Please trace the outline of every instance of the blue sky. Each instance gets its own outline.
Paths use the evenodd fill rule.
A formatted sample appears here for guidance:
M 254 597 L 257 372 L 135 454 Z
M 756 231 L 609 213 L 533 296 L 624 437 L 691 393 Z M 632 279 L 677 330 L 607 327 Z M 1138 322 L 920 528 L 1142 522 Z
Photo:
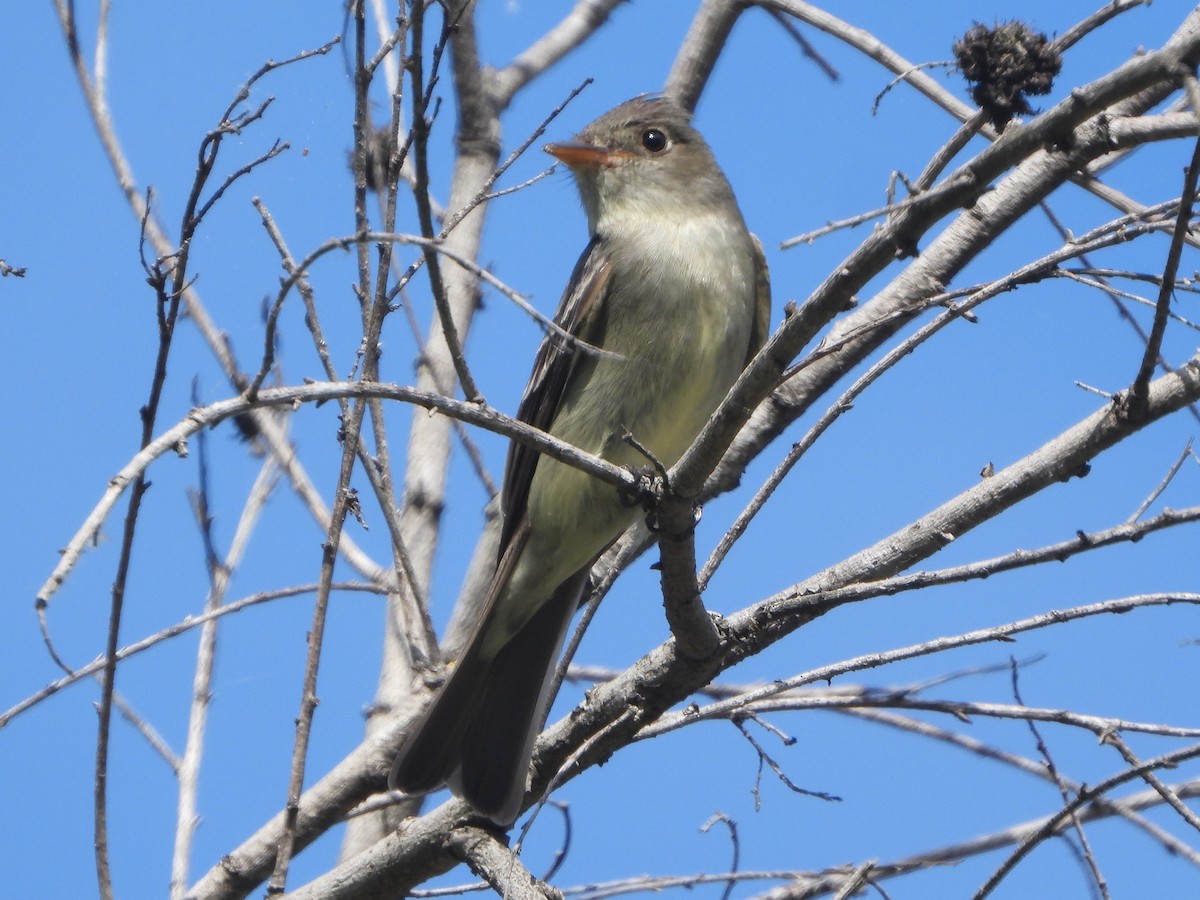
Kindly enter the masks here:
M 135 453 L 155 345 L 153 299 L 138 260 L 138 231 L 91 129 L 49 2 L 3 6 L 5 129 L 0 141 L 0 256 L 29 273 L 0 281 L 0 332 L 7 344 L 7 436 L 0 444 L 5 590 L 0 600 L 0 710 L 58 677 L 39 636 L 32 598 L 113 474 Z M 712 609 L 728 613 L 792 584 L 900 527 L 975 482 L 981 466 L 1017 460 L 1104 403 L 1074 381 L 1116 391 L 1133 378 L 1141 348 L 1102 296 L 1062 281 L 1000 297 L 979 311 L 980 324 L 952 327 L 878 383 L 805 459 L 725 564 L 705 598 Z M 669 875 L 726 869 L 731 849 L 723 832 L 698 830 L 718 810 L 738 820 L 742 868 L 806 868 L 903 856 L 1054 812 L 1059 802 L 1053 787 L 950 748 L 831 713 L 788 714 L 776 722 L 799 742 L 772 750 L 796 783 L 845 798 L 836 805 L 794 795 L 764 775 L 761 810 L 753 808 L 754 753 L 728 723 L 707 723 L 631 749 L 561 791 L 574 810 L 575 837 L 557 886 L 650 873 Z M 696 116 L 769 254 L 777 325 L 786 300 L 801 301 L 867 232 L 865 225 L 783 253 L 781 240 L 881 204 L 893 169 L 915 176 L 957 123 L 905 86 L 870 108 L 891 75 L 823 34 L 805 32 L 843 77 L 830 83 L 764 13 L 739 21 Z M 140 186 L 153 185 L 159 218 L 175 232 L 202 139 L 243 81 L 262 64 L 329 41 L 344 25 L 338 4 L 114 3 L 109 71 L 111 111 Z M 196 288 L 248 367 L 260 353 L 262 300 L 278 288 L 279 265 L 249 198 L 262 197 L 297 255 L 353 227 L 352 185 L 346 162 L 353 105 L 341 50 L 271 74 L 253 96 L 276 98 L 263 121 L 225 144 L 221 171 L 229 171 L 284 138 L 293 148 L 234 187 L 214 211 L 192 249 Z M 1195 530 L 1180 529 L 1050 568 L 841 609 L 728 674 L 731 682 L 784 677 L 823 663 L 1070 606 L 1147 591 L 1196 589 Z M 195 879 L 283 804 L 312 598 L 301 597 L 242 612 L 222 628 L 191 875 Z M 1195 726 L 1200 626 L 1194 610 L 1172 607 L 1101 619 L 863 675 L 863 683 L 897 686 L 959 669 L 1042 657 L 1021 675 L 1027 704 Z M 0 865 L 13 896 L 93 896 L 91 793 L 96 687 L 82 683 L 34 708 L 0 731 L 0 797 L 6 818 Z M 1058 486 L 952 544 L 931 566 L 976 560 L 1121 523 L 1136 509 L 1198 429 L 1185 413 L 1099 458 L 1088 478 Z M 547 132 L 562 139 L 622 99 L 661 87 L 695 4 L 642 2 L 620 8 L 593 41 L 523 91 L 503 123 L 506 153 L 585 77 L 596 80 Z M 199 611 L 207 585 L 202 547 L 186 499 L 198 477 L 195 453 L 154 466 L 121 633 L 127 643 Z M 481 262 L 550 313 L 587 234 L 570 177 L 560 172 L 491 206 Z M 115 720 L 111 786 L 114 877 L 119 897 L 165 894 L 176 805 L 174 777 L 138 734 Z M 328 624 L 310 772 L 322 774 L 358 742 L 377 674 L 382 606 L 374 596 L 338 595 Z M 950 43 L 974 21 L 1019 18 L 1057 34 L 1094 9 L 1091 2 L 938 3 L 826 5 L 915 62 L 948 59 Z M 121 523 L 113 518 L 48 610 L 57 651 L 78 666 L 102 651 Z M 317 579 L 322 533 L 283 489 L 273 496 L 229 597 Z M 647 560 L 622 579 L 590 630 L 578 661 L 621 668 L 668 636 Z M 514 410 L 540 333 L 501 296 L 488 292 L 469 345 L 475 377 L 493 406 Z M 1107 823 L 1088 830 L 1114 896 L 1169 896 L 1195 890 L 1200 873 L 1126 825 Z M 181 751 L 196 640 L 192 632 L 124 665 L 118 689 Z M 1125 15 L 1071 52 L 1050 102 L 1171 34 L 1187 5 L 1162 1 Z M 477 530 L 484 497 L 458 452 L 434 587 L 437 619 L 444 622 Z M 353 257 L 333 255 L 312 270 L 336 365 L 348 372 L 357 334 Z M 226 427 L 209 434 L 217 543 L 226 547 L 257 464 Z M 182 324 L 159 430 L 187 415 L 194 378 L 204 402 L 229 396 L 229 387 L 189 323 Z M 483 57 L 501 66 L 547 28 L 560 4 L 485 2 L 480 26 Z M 1112 172 L 1113 184 L 1147 204 L 1177 195 L 1191 145 L 1148 147 Z M 1061 842 L 1045 845 L 1020 867 L 1000 896 L 1089 896 L 1086 878 Z M 291 433 L 315 481 L 328 493 L 339 460 L 334 409 L 324 406 L 294 415 Z M 966 271 L 962 284 L 994 278 L 1060 243 L 1036 215 Z M 1051 748 L 1067 776 L 1092 783 L 1121 768 L 1119 757 L 1084 734 L 1046 727 Z M 959 897 L 970 893 L 1003 857 L 996 855 L 894 885 L 892 896 Z M 295 301 L 282 319 L 283 376 L 290 384 L 321 373 Z M 1055 210 L 1077 234 L 1115 215 L 1071 186 L 1054 197 Z M 383 337 L 385 378 L 409 380 L 414 350 L 398 316 Z M 1011 701 L 1007 673 L 953 681 L 934 696 Z M 697 541 L 705 552 L 749 496 L 746 488 L 707 507 Z M 1023 724 L 977 721 L 968 732 L 1029 756 L 1037 753 Z M 538 873 L 561 839 L 558 818 L 545 812 L 531 833 L 525 862 Z M 1161 271 L 1167 242 L 1150 239 L 1104 260 L 1141 271 Z M 337 854 L 337 834 L 297 859 L 292 886 L 326 870 Z M 1154 508 L 1195 505 L 1200 475 L 1191 461 Z M 751 467 L 743 484 L 756 486 L 802 431 L 804 421 Z M 389 558 L 378 518 L 348 533 L 378 560 Z M 432 167 L 436 194 L 446 196 L 448 107 Z M 1196 333 L 1171 327 L 1165 354 L 1178 363 L 1195 351 Z M 501 183 L 516 184 L 548 166 L 549 158 L 532 149 Z M 504 442 L 480 434 L 493 475 L 502 469 Z M 402 454 L 408 413 L 392 412 L 392 452 Z M 936 68 L 932 75 L 965 98 L 962 82 Z M 1134 740 L 1145 756 L 1177 745 Z M 1179 311 L 1199 319 L 1194 298 L 1180 295 Z M 1170 815 L 1150 817 L 1192 840 Z M 412 298 L 425 327 L 429 303 Z

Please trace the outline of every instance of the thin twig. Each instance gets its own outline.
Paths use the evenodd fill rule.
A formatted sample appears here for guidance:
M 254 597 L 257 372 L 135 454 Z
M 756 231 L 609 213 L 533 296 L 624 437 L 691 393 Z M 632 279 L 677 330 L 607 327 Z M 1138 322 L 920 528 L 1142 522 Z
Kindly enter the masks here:
M 832 802 L 841 802 L 842 798 L 831 793 L 811 790 L 803 788 L 796 784 L 789 778 L 775 759 L 768 754 L 762 746 L 745 727 L 740 716 L 733 716 L 730 720 L 756 752 L 761 774 L 761 767 L 765 764 L 787 788 L 793 792 L 801 795 Z M 756 811 L 761 807 L 757 783 L 754 790 Z
M 1108 284 L 1106 277 L 1112 277 L 1114 273 L 1110 271 L 1106 275 L 1099 272 L 1099 286 L 1109 298 L 1121 319 L 1131 328 L 1141 341 L 1143 347 L 1147 346 L 1149 339 L 1141 324 L 1130 312 L 1122 298 L 1141 300 L 1119 291 Z M 1047 202 L 1043 201 L 1039 206 L 1054 227 L 1065 240 L 1072 240 L 1069 230 L 1062 223 Z M 1200 408 L 1191 403 L 1189 410 L 1195 419 L 1200 423 Z M 1159 369 L 1165 373 L 1171 370 L 1165 359 L 1160 356 L 1158 360 Z M 1081 254 L 1080 262 L 1090 266 L 1089 257 Z M 1070 274 L 1068 270 L 1059 269 L 1062 274 L 1078 279 L 1077 275 Z M 1153 275 L 1153 281 L 1162 288 L 1161 278 Z
M 1175 604 L 1200 605 L 1200 593 L 1157 593 L 1132 596 L 1054 611 L 993 627 L 935 639 L 874 654 L 867 654 L 816 668 L 789 678 L 779 680 L 731 700 L 720 701 L 689 710 L 687 715 L 664 720 L 642 730 L 637 736 L 640 740 L 705 719 L 724 718 L 747 705 L 791 689 L 819 682 L 827 682 L 852 672 L 869 670 L 893 663 L 978 644 L 1009 640 L 1013 635 L 1100 615 L 1121 614 L 1137 609 Z
M 1165 476 L 1127 521 L 1130 524 L 1137 521 L 1162 494 L 1178 472 L 1182 465 L 1192 452 L 1193 439 L 1189 437 L 1184 449 L 1177 460 L 1170 468 Z
M 1008 875 L 1034 848 L 1058 832 L 1069 817 L 1121 785 L 1158 769 L 1173 768 L 1181 763 L 1200 756 L 1200 745 L 1194 745 L 1146 761 L 1139 765 L 1131 767 L 1079 792 L 1077 796 L 1056 813 L 1046 819 L 1042 825 L 1022 841 L 1015 851 L 1004 861 L 974 895 L 974 900 L 981 900 L 990 895 Z
M 411 21 L 410 77 L 412 81 L 415 107 L 412 122 L 413 156 L 416 178 L 413 192 L 422 234 L 427 240 L 434 240 L 435 234 L 429 196 L 429 180 L 427 154 L 429 134 L 429 95 L 435 75 L 426 85 L 423 54 L 424 7 L 419 1 L 413 5 Z M 443 338 L 465 397 L 473 401 L 480 401 L 482 397 L 468 368 L 456 324 L 453 318 L 441 274 L 440 264 L 436 255 L 428 245 L 423 248 L 431 292 L 437 309 Z M 439 44 L 443 46 L 448 37 L 450 24 L 446 22 Z
M 1154 320 L 1140 367 L 1130 388 L 1125 413 L 1135 418 L 1145 416 L 1148 400 L 1149 383 L 1155 370 L 1166 329 L 1170 305 L 1184 242 L 1191 225 L 1191 218 L 1200 172 L 1200 137 L 1196 142 L 1191 160 L 1186 171 L 1178 216 L 1166 262 Z M 1196 82 L 1194 78 L 1187 79 L 1194 105 L 1198 105 L 1196 98 Z
M 172 751 L 164 737 L 146 720 L 134 710 L 132 706 L 122 696 L 119 692 L 113 691 L 113 706 L 121 715 L 147 742 L 157 755 L 161 757 L 171 769 L 173 773 L 178 774 L 181 764 L 181 758 Z
M 196 432 L 252 410 L 306 403 L 320 403 L 341 398 L 380 398 L 412 403 L 487 429 L 522 442 L 544 454 L 577 467 L 623 490 L 636 490 L 636 482 L 628 471 L 488 407 L 447 398 L 440 394 L 392 384 L 353 382 L 320 383 L 314 382 L 305 385 L 261 390 L 254 402 L 243 396 L 216 402 L 190 412 L 186 418 L 160 435 L 134 457 L 110 480 L 102 497 L 63 551 L 55 568 L 38 593 L 36 605 L 42 611 L 106 520 L 114 505 L 137 477 L 162 455 L 177 451 Z
M 185 620 L 121 648 L 117 654 L 117 663 L 150 649 L 158 644 L 199 627 L 212 620 L 221 618 L 261 604 L 315 592 L 318 585 L 311 583 L 257 593 L 229 603 L 215 610 Z M 75 669 L 0 713 L 0 729 L 4 728 L 16 718 L 68 687 L 101 671 L 105 663 L 105 657 L 99 657 Z M 338 591 L 380 594 L 382 589 L 376 584 L 364 582 L 339 582 L 332 586 L 332 590 Z
M 178 796 L 175 837 L 170 884 L 170 897 L 182 898 L 186 892 L 194 831 L 199 821 L 196 798 L 216 652 L 218 618 L 213 613 L 221 608 L 230 579 L 240 562 L 263 509 L 279 478 L 278 466 L 268 456 L 248 494 L 226 556 L 223 560 L 217 557 L 212 534 L 208 484 L 209 474 L 205 440 L 201 431 L 199 459 L 201 485 L 196 500 L 196 510 L 209 564 L 210 587 L 203 611 L 209 617 L 202 627 L 197 652 L 186 743 L 178 772 Z
M 1162 797 L 1165 803 L 1175 811 L 1184 822 L 1194 830 L 1200 831 L 1200 817 L 1185 805 L 1180 797 L 1151 770 L 1143 770 L 1142 778 L 1148 786 Z M 1129 765 L 1142 769 L 1144 764 L 1117 732 L 1106 732 L 1103 737 L 1104 742 L 1116 748 L 1123 758 Z
M 377 500 L 377 506 L 388 525 L 396 570 L 403 576 L 401 582 L 415 603 L 409 621 L 420 622 L 425 603 L 404 539 L 390 478 L 391 467 L 386 452 L 386 440 L 380 438 L 378 431 L 382 431 L 382 415 L 372 406 L 372 419 L 377 425 L 377 458 L 373 460 L 364 444 L 359 442 L 358 452 L 363 471 L 371 484 Z M 310 284 L 292 257 L 283 237 L 266 207 L 259 198 L 254 198 L 254 203 L 280 256 L 284 270 L 300 294 L 306 310 L 305 322 L 312 336 L 317 353 L 329 378 L 336 379 Z M 272 347 L 274 342 L 274 328 L 286 294 L 284 288 L 268 312 L 266 347 Z M 247 390 L 247 395 L 253 397 L 268 369 L 265 357 L 263 367 Z M 423 634 L 431 637 L 432 631 L 426 616 L 425 627 L 411 629 L 414 641 Z M 349 415 L 349 406 L 344 397 L 339 402 L 343 420 Z
M 551 110 L 534 129 L 509 155 L 493 172 L 480 188 L 473 199 L 448 218 L 439 236 L 443 238 L 464 218 L 480 205 L 492 199 L 520 189 L 541 179 L 555 170 L 554 166 L 519 185 L 496 192 L 491 191 L 494 185 L 516 161 L 527 151 L 529 147 L 543 135 L 548 127 L 582 91 L 594 82 L 590 76 L 569 92 L 567 97 Z
M 966 735 L 940 728 L 927 722 L 885 711 L 850 707 L 842 710 L 845 715 L 940 741 L 987 759 L 1003 763 L 1042 780 L 1048 780 L 1050 776 L 1041 762 L 1011 754 Z M 1169 853 L 1181 856 L 1200 869 L 1200 854 L 1184 842 L 1122 803 L 1112 803 L 1112 811 L 1162 844 Z M 1100 724 L 1094 727 L 1083 725 L 1102 737 L 1116 733 L 1116 729 Z M 1083 783 L 1065 780 L 1071 791 L 1078 791 L 1084 787 Z M 1164 785 L 1167 791 L 1176 796 L 1169 786 Z M 1042 721 L 1060 721 L 1055 718 Z
M 783 28 L 799 47 L 803 55 L 817 65 L 831 82 L 840 81 L 840 75 L 836 68 L 826 59 L 791 21 L 791 20 L 778 10 L 767 10 L 773 19 Z
M 735 874 L 739 871 L 740 857 L 740 842 L 736 822 L 722 813 L 717 813 L 701 826 L 701 833 L 708 833 L 712 826 L 719 822 L 725 825 L 730 835 L 732 857 L 729 869 L 729 874 Z M 734 884 L 732 880 L 726 884 L 721 900 L 730 900 Z
M 361 399 L 353 405 L 351 415 L 343 421 L 342 450 L 333 506 L 323 548 L 318 588 L 307 638 L 305 669 L 293 745 L 283 829 L 275 855 L 274 868 L 265 888 L 268 896 L 282 893 L 286 888 L 287 876 L 295 845 L 296 824 L 304 781 L 313 719 L 318 701 L 317 686 L 327 612 L 340 539 L 354 494 L 350 482 L 360 441 L 360 428 L 366 405 Z M 361 156 L 367 120 L 366 97 L 370 77 L 365 68 L 365 9 L 361 2 L 354 5 L 355 45 L 355 155 Z M 373 364 L 378 354 L 378 336 L 386 311 L 377 301 L 364 311 L 364 349 L 367 373 L 376 371 Z M 359 245 L 359 296 L 365 306 L 368 297 L 369 271 L 364 245 Z M 356 225 L 365 231 L 365 191 L 359 168 L 355 188 Z
M 94 126 L 117 182 L 144 234 L 162 259 L 170 258 L 177 249 L 151 214 L 148 202 L 141 194 L 126 156 L 117 138 L 106 96 L 97 86 L 83 59 L 76 30 L 72 5 L 65 0 L 55 0 L 55 6 L 71 59 Z M 324 527 L 329 511 L 278 425 L 269 418 L 253 412 L 252 417 L 263 439 L 286 473 L 295 491 L 316 521 Z M 231 384 L 242 390 L 242 370 L 223 331 L 214 323 L 194 289 L 189 284 L 182 293 L 188 319 L 197 329 Z M 383 579 L 390 576 L 361 551 L 348 537 L 341 543 L 341 550 L 347 561 L 366 577 Z M 103 64 L 106 54 L 103 39 L 97 53 L 99 84 L 103 88 Z M 106 34 L 108 0 L 103 0 L 98 34 Z M 326 51 L 324 47 L 302 53 L 296 58 L 307 58 Z
M 1052 43 L 1053 48 L 1059 53 L 1063 53 L 1088 34 L 1096 30 L 1117 16 L 1136 7 L 1150 5 L 1151 0 L 1112 0 L 1106 5 L 1069 28 L 1055 39 Z
M 1110 900 L 1107 882 L 1101 871 L 1077 810 L 1074 810 L 1069 817 L 1070 825 L 1079 840 L 1083 858 L 1092 879 L 1103 900 Z M 1073 790 L 1062 776 L 1036 723 L 1030 719 L 1026 719 L 1025 723 L 1032 735 L 1049 777 L 1058 789 L 1063 803 L 1069 805 L 1072 800 L 1072 794 L 1078 794 L 1078 790 Z M 1025 706 L 1019 688 L 1018 669 L 1013 659 L 1011 667 L 1011 685 L 1015 702 L 1021 706 Z

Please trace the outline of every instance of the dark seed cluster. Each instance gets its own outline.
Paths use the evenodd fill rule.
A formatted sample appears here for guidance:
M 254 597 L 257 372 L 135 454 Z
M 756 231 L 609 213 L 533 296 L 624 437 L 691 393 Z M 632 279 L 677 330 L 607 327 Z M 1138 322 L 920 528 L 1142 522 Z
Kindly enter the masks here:
M 1034 112 L 1025 98 L 1029 95 L 1044 95 L 1050 91 L 1055 77 L 1061 69 L 1061 59 L 1045 34 L 1035 32 L 1022 22 L 1014 21 L 989 27 L 977 23 L 953 45 L 953 50 L 959 69 L 972 85 L 971 94 L 976 103 L 985 111 L 996 128 L 1001 131 L 1015 115 Z

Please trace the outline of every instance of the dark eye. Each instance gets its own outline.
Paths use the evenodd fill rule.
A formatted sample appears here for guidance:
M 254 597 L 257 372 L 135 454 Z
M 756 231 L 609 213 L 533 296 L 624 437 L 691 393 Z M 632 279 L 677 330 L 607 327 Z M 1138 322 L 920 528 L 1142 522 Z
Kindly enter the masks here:
M 659 153 L 666 149 L 668 143 L 668 139 L 666 135 L 662 130 L 655 128 L 648 128 L 643 133 L 641 138 L 643 147 L 652 153 Z

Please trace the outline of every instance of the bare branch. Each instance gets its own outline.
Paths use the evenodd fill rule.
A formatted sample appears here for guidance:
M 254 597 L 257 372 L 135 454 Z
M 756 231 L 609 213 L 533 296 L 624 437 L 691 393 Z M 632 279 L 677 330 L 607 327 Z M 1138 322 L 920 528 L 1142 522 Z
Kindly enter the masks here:
M 513 62 L 492 74 L 490 87 L 500 108 L 507 106 L 520 89 L 589 38 L 599 29 L 622 0 L 577 0 L 576 6 L 552 29 L 518 56 Z
M 466 862 L 473 872 L 486 880 L 500 896 L 517 900 L 563 900 L 561 892 L 533 876 L 514 853 L 498 841 L 494 835 L 480 828 L 458 828 L 450 834 L 448 847 L 456 857 Z

